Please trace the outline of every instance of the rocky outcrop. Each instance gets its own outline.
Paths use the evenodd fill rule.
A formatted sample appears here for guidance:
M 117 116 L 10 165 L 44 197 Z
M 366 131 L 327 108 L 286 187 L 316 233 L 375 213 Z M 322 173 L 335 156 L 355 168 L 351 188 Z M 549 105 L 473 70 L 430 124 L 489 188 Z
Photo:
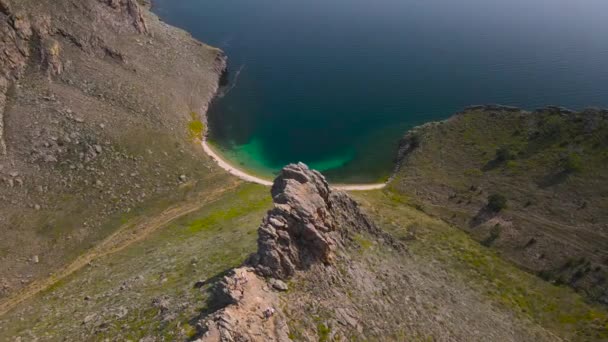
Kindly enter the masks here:
M 117 52 L 109 48 L 103 39 L 86 30 L 71 30 L 60 24 L 55 27 L 51 22 L 51 17 L 47 14 L 32 16 L 23 11 L 15 11 L 8 0 L 0 0 L 0 47 L 2 51 L 0 55 L 0 72 L 10 79 L 18 79 L 25 67 L 32 48 L 39 50 L 40 66 L 54 76 L 60 74 L 63 68 L 59 55 L 61 48 L 59 41 L 52 37 L 56 33 L 69 39 L 78 46 L 83 47 L 87 45 L 98 45 L 102 49 L 115 53 Z M 123 21 L 128 21 L 138 33 L 147 34 L 149 31 L 141 9 L 136 0 L 98 0 L 112 8 L 114 15 L 109 15 L 97 9 L 93 6 L 88 6 L 89 15 L 95 19 L 91 22 L 104 21 L 114 27 L 120 28 Z M 29 44 L 35 39 L 35 44 Z
M 205 332 L 196 342 L 219 341 L 225 342 L 238 341 L 289 341 L 289 331 L 286 323 L 286 319 L 280 308 L 277 292 L 271 289 L 265 279 L 259 276 L 251 267 L 241 267 L 234 270 L 217 285 L 215 297 L 218 302 L 227 306 L 204 319 L 198 326 Z
M 217 285 L 215 296 L 217 304 L 226 306 L 202 321 L 200 325 L 204 333 L 200 341 L 288 341 L 288 332 L 278 300 L 277 292 L 287 290 L 287 285 L 282 281 L 294 276 L 297 271 L 305 271 L 313 265 L 332 265 L 339 248 L 344 247 L 354 232 L 366 232 L 379 236 L 390 245 L 398 248 L 402 246 L 385 234 L 359 209 L 358 204 L 345 193 L 332 191 L 324 177 L 318 172 L 310 169 L 303 163 L 287 165 L 275 180 L 271 190 L 274 206 L 267 214 L 258 230 L 258 251 L 248 259 L 244 266 L 234 270 Z
M 140 9 L 139 5 L 136 0 L 99 0 L 105 3 L 113 9 L 127 17 L 131 21 L 134 28 L 140 33 L 148 33 L 148 28 L 142 13 Z
M 7 92 L 10 85 L 10 80 L 18 79 L 25 67 L 29 53 L 29 47 L 28 42 L 32 34 L 31 26 L 25 18 L 24 13 L 13 13 L 11 4 L 6 0 L 0 0 L 0 155 L 6 154 L 6 145 L 4 137 L 4 115 L 7 99 Z
M 309 169 L 306 165 L 300 163 L 286 166 L 275 181 L 271 191 L 275 205 L 264 220 L 258 231 L 258 253 L 252 258 L 251 263 L 261 275 L 284 279 L 290 277 L 299 269 L 305 269 L 315 263 L 331 263 L 336 248 L 340 243 L 343 233 L 355 230 L 378 230 L 373 224 L 359 209 L 355 201 L 342 192 L 332 192 L 328 184 L 320 173 Z
M 23 71 L 30 53 L 28 42 L 32 35 L 31 25 L 23 13 L 13 13 L 10 6 L 6 5 L 2 5 L 2 11 L 0 14 L 0 72 L 6 79 L 17 79 Z

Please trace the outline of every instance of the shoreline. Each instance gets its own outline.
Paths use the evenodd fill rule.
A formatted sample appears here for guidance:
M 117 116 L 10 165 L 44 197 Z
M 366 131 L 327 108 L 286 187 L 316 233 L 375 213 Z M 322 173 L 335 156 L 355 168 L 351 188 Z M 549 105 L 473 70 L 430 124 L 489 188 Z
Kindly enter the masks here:
M 224 159 L 219 156 L 211 147 L 207 142 L 207 138 L 203 138 L 201 142 L 202 147 L 206 154 L 212 158 L 218 166 L 234 176 L 235 176 L 245 181 L 259 184 L 267 186 L 272 186 L 272 182 L 249 174 L 243 171 L 232 165 Z
M 260 184 L 266 186 L 272 186 L 273 182 L 247 173 L 244 171 L 232 165 L 218 154 L 213 149 L 207 142 L 206 136 L 204 136 L 201 142 L 204 152 L 214 160 L 218 166 L 234 176 L 235 176 L 245 181 Z M 387 183 L 376 183 L 374 184 L 347 184 L 329 185 L 334 189 L 342 191 L 358 191 L 377 190 L 385 187 Z

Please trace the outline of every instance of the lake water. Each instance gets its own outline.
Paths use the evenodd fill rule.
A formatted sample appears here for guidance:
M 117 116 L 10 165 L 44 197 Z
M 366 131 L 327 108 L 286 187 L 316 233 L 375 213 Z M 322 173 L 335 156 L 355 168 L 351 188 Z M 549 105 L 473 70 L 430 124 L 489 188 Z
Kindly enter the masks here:
M 189 31 L 194 37 L 224 50 L 229 57 L 230 85 L 224 96 L 216 100 L 209 113 L 210 139 L 227 159 L 246 170 L 269 177 L 288 162 L 303 161 L 338 182 L 374 182 L 389 176 L 398 141 L 408 128 L 428 121 L 442 119 L 470 104 L 498 103 L 532 109 L 552 104 L 575 108 L 608 105 L 608 0 L 515 0 L 503 1 L 481 0 L 306 0 L 154 0 L 154 10 L 164 21 Z

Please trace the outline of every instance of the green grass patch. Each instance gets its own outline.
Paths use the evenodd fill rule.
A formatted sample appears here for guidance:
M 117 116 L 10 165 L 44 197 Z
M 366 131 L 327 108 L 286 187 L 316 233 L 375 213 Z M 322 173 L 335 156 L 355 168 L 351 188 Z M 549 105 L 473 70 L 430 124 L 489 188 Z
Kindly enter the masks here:
M 203 135 L 205 131 L 205 125 L 202 121 L 198 120 L 193 120 L 188 123 L 188 131 L 190 139 L 194 140 L 195 139 L 202 139 Z
M 206 128 L 204 123 L 200 120 L 200 116 L 198 113 L 194 112 L 190 112 L 190 120 L 187 127 L 189 137 L 191 140 L 202 139 Z
M 373 244 L 372 240 L 369 239 L 363 235 L 359 233 L 355 233 L 353 237 L 354 241 L 360 246 L 362 251 L 368 250 L 368 249 L 372 248 L 374 244 Z
M 0 327 L 0 341 L 29 331 L 48 340 L 129 340 L 138 340 L 146 336 L 163 337 L 163 340 L 188 340 L 195 332 L 190 322 L 199 315 L 208 295 L 206 291 L 193 287 L 194 282 L 212 278 L 241 263 L 256 247 L 256 229 L 265 213 L 272 204 L 267 188 L 256 184 L 243 184 L 204 205 L 198 210 L 168 224 L 143 240 L 121 251 L 96 260 L 92 264 L 57 283 L 51 288 L 21 305 L 15 310 L 3 317 L 3 323 Z M 166 298 L 170 314 L 163 315 L 160 308 L 153 303 L 160 298 Z M 86 324 L 81 324 L 84 318 L 93 314 L 99 316 Z M 19 318 L 24 316 L 29 318 L 24 321 Z
M 329 341 L 330 334 L 331 332 L 331 328 L 323 323 L 319 323 L 317 326 L 317 330 L 318 340 L 320 342 L 325 342 Z
M 231 220 L 243 215 L 253 210 L 256 210 L 267 206 L 269 201 L 265 199 L 261 199 L 257 201 L 246 203 L 241 206 L 233 207 L 210 213 L 209 215 L 191 222 L 188 227 L 191 233 L 195 233 L 207 229 L 222 229 L 217 223 L 224 221 Z

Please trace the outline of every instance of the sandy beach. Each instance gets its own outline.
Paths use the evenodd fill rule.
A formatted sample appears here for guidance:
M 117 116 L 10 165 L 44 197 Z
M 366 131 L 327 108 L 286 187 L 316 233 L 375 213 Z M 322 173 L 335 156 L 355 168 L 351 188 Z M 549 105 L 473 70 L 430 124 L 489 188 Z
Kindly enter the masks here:
M 218 153 L 215 152 L 204 138 L 201 143 L 201 144 L 205 152 L 223 169 L 235 176 L 245 181 L 259 184 L 267 186 L 272 186 L 272 181 L 260 178 L 249 174 L 232 165 L 220 157 Z M 378 183 L 376 184 L 339 184 L 331 187 L 337 190 L 346 191 L 361 191 L 381 189 L 385 187 L 386 183 Z

